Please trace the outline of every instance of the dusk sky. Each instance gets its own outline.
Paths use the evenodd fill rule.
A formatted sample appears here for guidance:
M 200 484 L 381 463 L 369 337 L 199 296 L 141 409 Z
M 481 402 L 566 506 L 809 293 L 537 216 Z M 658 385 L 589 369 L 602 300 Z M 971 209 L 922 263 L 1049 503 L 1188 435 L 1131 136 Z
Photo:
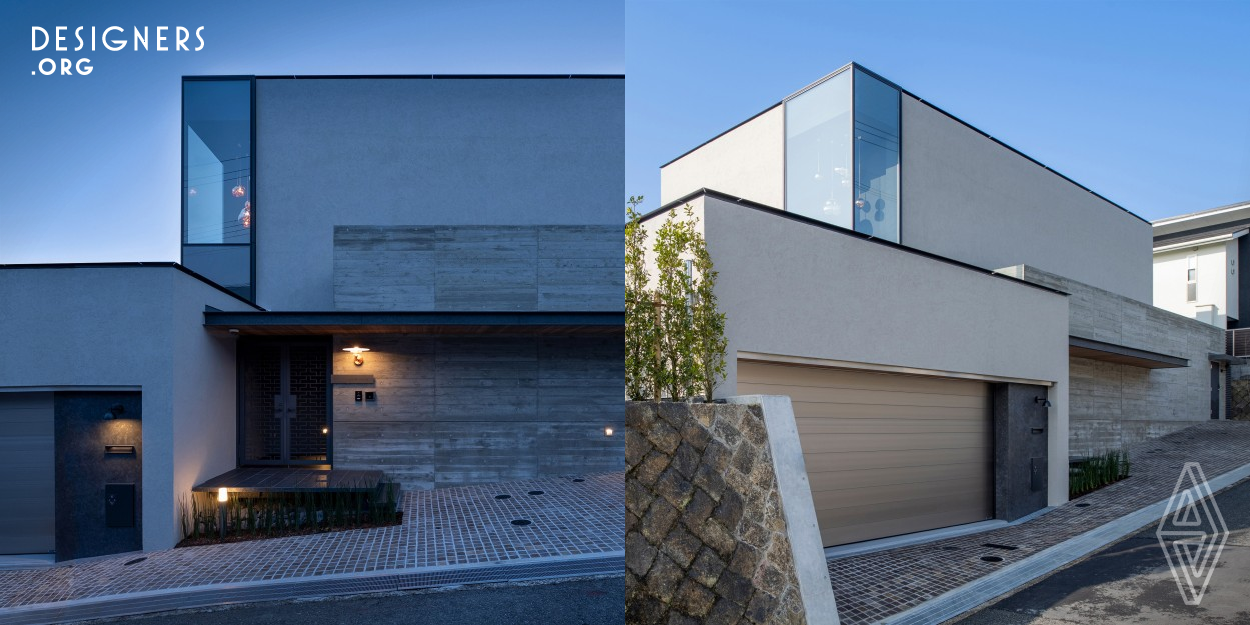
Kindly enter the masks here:
M 4 198 L 0 203 L 0 263 L 179 260 L 181 75 L 244 74 L 624 73 L 623 6 L 619 1 L 519 2 L 408 1 L 348 3 L 289 1 L 195 3 L 194 8 L 173 2 L 4 2 L 0 7 L 0 152 Z M 75 52 L 74 27 L 124 27 L 129 40 L 132 26 L 204 26 L 205 48 L 198 52 L 141 50 Z M 87 76 L 31 76 L 41 58 L 90 58 L 94 70 Z M 53 27 L 69 26 L 69 52 L 31 51 L 31 26 Z
M 180 75 L 204 74 L 461 73 L 627 73 L 627 193 L 647 195 L 647 208 L 659 201 L 659 166 L 852 59 L 1149 220 L 1250 199 L 1250 56 L 1242 42 L 1250 20 L 1250 4 L 1241 2 L 955 2 L 655 1 L 619 2 L 225 2 L 186 8 L 176 3 L 7 2 L 0 6 L 0 141 L 5 198 L 0 204 L 0 263 L 157 260 L 178 259 Z M 31 51 L 31 26 L 60 26 L 81 26 L 143 26 L 204 26 L 205 49 L 198 52 Z M 95 69 L 89 76 L 31 76 L 40 58 L 85 56 Z

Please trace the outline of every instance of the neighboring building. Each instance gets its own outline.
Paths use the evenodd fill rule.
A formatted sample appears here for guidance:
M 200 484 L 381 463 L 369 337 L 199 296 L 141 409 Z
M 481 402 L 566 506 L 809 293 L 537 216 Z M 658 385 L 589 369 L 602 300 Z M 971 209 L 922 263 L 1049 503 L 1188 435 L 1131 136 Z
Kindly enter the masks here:
M 1250 288 L 1243 288 L 1244 274 L 1238 274 L 1238 261 L 1246 250 L 1250 228 L 1250 201 L 1153 221 L 1154 240 L 1154 304 L 1159 307 L 1225 329 L 1239 328 L 1240 310 L 1249 305 L 1243 298 L 1250 297 Z
M 0 469 L 7 476 L 0 522 L 0 554 L 54 551 L 58 559 L 173 546 L 181 537 L 179 506 L 195 486 L 238 467 L 380 470 L 408 490 L 623 468 L 622 438 L 607 433 L 623 426 L 623 224 L 624 82 L 621 76 L 275 77 L 190 77 L 183 80 L 182 263 L 0 266 L 0 326 L 14 355 L 0 366 Z
M 996 518 L 1012 519 L 1067 500 L 1068 458 L 1119 447 L 1220 415 L 1218 364 L 1224 343 L 1220 331 L 1151 306 L 1150 223 L 861 67 L 852 63 L 661 167 L 662 207 L 643 217 L 652 231 L 671 209 L 690 203 L 718 271 L 717 298 L 727 316 L 728 368 L 718 394 L 780 394 L 792 397 L 821 530 L 827 546 Z

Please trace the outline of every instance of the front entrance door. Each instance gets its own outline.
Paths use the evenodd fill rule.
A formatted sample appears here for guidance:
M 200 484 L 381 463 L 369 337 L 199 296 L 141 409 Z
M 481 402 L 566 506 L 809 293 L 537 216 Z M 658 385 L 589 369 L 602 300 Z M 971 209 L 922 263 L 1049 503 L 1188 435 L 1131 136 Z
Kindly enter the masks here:
M 240 434 L 240 457 L 244 465 L 328 465 L 330 421 L 329 400 L 329 345 L 327 341 L 254 340 L 239 342 Z

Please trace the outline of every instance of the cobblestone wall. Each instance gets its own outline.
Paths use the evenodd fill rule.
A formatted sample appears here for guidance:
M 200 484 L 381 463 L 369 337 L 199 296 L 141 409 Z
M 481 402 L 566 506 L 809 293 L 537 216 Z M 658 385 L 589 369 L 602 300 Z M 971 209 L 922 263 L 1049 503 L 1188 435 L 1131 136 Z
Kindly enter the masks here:
M 755 405 L 638 403 L 628 405 L 626 440 L 626 612 L 628 624 L 806 624 L 804 612 L 761 408 Z

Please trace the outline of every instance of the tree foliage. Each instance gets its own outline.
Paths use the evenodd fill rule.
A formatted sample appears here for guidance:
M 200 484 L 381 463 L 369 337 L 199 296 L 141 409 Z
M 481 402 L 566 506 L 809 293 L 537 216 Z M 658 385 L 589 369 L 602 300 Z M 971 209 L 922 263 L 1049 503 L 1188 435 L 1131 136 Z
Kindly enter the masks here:
M 698 231 L 692 206 L 672 210 L 656 231 L 649 250 L 647 233 L 636 210 L 643 198 L 631 197 L 627 208 L 626 247 L 626 386 L 630 399 L 658 399 L 666 397 L 678 400 L 701 394 L 710 402 L 715 387 L 725 374 L 725 315 L 717 310 L 714 289 L 716 274 L 704 238 Z

